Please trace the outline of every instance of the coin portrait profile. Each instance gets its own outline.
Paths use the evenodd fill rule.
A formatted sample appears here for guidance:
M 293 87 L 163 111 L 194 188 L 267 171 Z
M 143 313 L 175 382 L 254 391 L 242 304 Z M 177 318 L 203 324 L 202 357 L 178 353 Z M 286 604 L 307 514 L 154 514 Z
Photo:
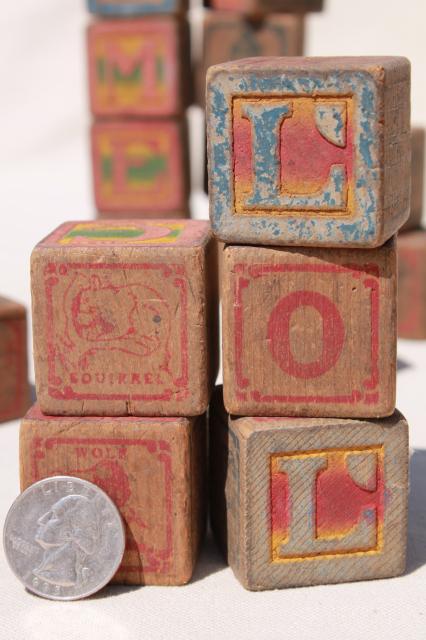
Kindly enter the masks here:
M 87 497 L 80 495 L 68 495 L 60 499 L 45 513 L 38 520 L 38 528 L 34 539 L 44 550 L 44 556 L 39 566 L 33 569 L 33 574 L 49 583 L 66 587 L 74 586 L 87 582 L 89 568 L 85 566 L 85 562 L 88 557 L 94 554 L 100 541 L 101 535 L 96 510 Z

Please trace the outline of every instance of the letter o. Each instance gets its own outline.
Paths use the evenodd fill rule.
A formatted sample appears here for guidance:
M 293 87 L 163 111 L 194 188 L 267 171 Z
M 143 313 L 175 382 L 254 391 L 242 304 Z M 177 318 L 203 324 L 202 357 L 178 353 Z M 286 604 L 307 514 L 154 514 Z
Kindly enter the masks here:
M 320 293 L 312 291 L 296 291 L 286 296 L 279 301 L 270 314 L 267 333 L 270 351 L 273 359 L 283 371 L 292 376 L 305 379 L 319 377 L 331 369 L 339 359 L 343 347 L 345 336 L 345 330 L 342 318 L 335 304 L 327 297 Z M 311 306 L 320 313 L 323 322 L 322 353 L 316 361 L 305 363 L 298 362 L 292 355 L 290 340 L 290 326 L 291 316 L 294 311 L 303 306 Z

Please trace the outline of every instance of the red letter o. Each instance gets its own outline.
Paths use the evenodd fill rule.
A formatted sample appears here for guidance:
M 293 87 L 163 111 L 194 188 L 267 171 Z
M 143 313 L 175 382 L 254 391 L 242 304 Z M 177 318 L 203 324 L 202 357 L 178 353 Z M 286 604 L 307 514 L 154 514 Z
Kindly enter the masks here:
M 345 335 L 344 325 L 340 314 L 336 306 L 329 298 L 317 292 L 309 291 L 297 291 L 286 296 L 280 300 L 271 313 L 268 324 L 268 331 L 269 347 L 273 358 L 283 371 L 295 377 L 306 379 L 318 377 L 330 370 L 336 363 L 342 351 Z M 290 323 L 292 312 L 301 306 L 311 306 L 319 312 L 322 318 L 323 325 L 322 348 L 321 356 L 315 361 L 307 363 L 301 363 L 295 360 L 291 351 L 290 336 Z

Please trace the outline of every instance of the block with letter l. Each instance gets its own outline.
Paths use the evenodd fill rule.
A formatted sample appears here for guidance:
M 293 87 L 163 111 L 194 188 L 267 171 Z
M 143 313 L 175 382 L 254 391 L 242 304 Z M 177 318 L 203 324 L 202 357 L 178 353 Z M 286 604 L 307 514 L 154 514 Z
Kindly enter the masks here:
M 207 78 L 207 117 L 210 213 L 214 232 L 222 241 L 246 244 L 258 244 L 368 248 L 380 246 L 401 227 L 408 217 L 410 200 L 410 66 L 406 58 L 252 58 L 210 67 Z
M 401 574 L 405 567 L 407 519 L 408 473 L 408 425 L 398 410 L 390 417 L 380 420 L 226 417 L 217 395 L 210 411 L 211 469 L 211 501 L 213 529 L 235 574 L 244 586 L 251 590 L 259 590 L 384 578 Z

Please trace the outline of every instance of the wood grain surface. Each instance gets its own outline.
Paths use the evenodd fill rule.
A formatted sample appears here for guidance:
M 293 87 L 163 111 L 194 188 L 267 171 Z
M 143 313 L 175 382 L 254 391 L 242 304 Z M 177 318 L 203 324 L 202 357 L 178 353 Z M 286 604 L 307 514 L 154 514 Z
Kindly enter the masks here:
M 398 410 L 390 417 L 379 420 L 358 420 L 319 418 L 230 418 L 227 423 L 217 395 L 210 411 L 211 471 L 211 502 L 213 528 L 236 576 L 247 589 L 259 590 L 384 578 L 401 574 L 405 569 L 408 484 L 408 425 Z
M 206 509 L 205 488 L 206 448 L 205 415 L 198 418 L 99 418 L 55 417 L 43 415 L 36 404 L 23 420 L 20 432 L 20 470 L 22 491 L 37 480 L 54 475 L 71 475 L 91 481 L 105 491 L 114 502 L 122 515 L 126 529 L 126 548 L 123 561 L 114 579 L 117 583 L 156 585 L 177 585 L 187 583 L 192 575 L 204 531 Z
M 237 415 L 290 416 L 382 417 L 393 413 L 395 405 L 396 367 L 396 254 L 394 239 L 382 247 L 372 250 L 337 250 L 226 245 L 222 258 L 222 296 L 223 372 L 225 404 L 229 412 Z
M 27 327 L 26 310 L 24 306 L 6 298 L 0 296 L 0 423 L 20 417 L 25 414 L 30 404 L 30 392 L 28 380 L 27 347 Z
M 206 411 L 217 372 L 217 287 L 216 244 L 205 221 L 164 221 L 132 220 L 127 222 L 106 221 L 65 223 L 34 249 L 32 256 L 32 281 L 34 352 L 37 396 L 43 412 L 54 415 L 156 415 L 179 416 L 200 415 Z

